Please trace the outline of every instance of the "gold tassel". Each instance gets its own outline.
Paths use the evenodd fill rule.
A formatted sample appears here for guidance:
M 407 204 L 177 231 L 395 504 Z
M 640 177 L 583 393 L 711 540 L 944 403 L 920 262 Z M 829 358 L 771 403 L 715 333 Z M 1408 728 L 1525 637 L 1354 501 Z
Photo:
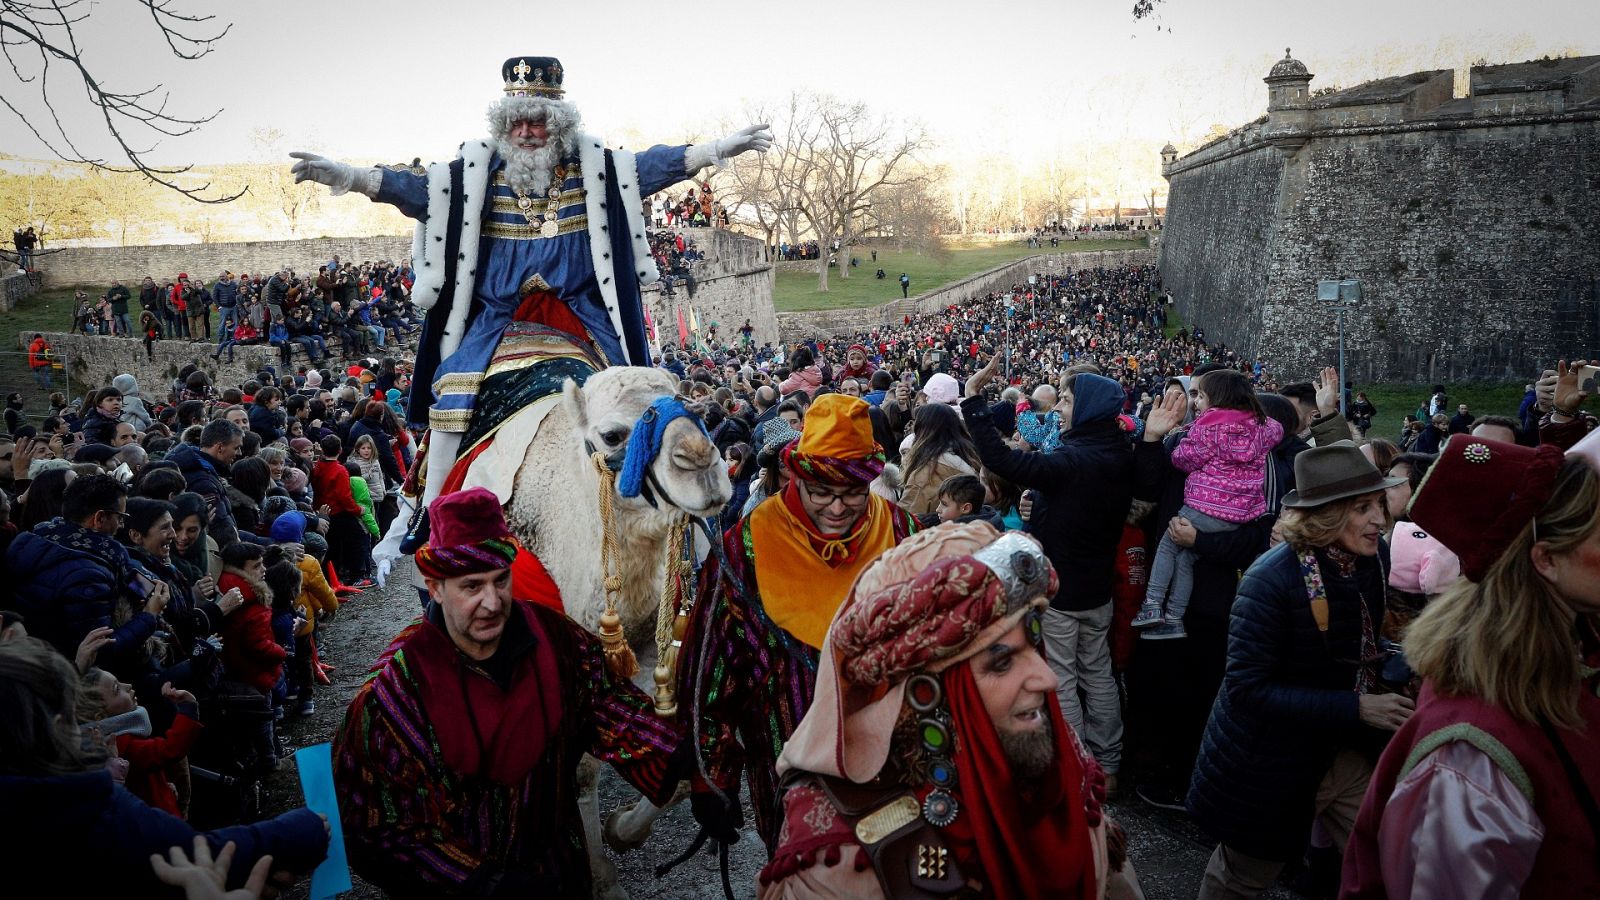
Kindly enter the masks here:
M 680 612 L 676 615 L 672 628 L 672 637 L 667 647 L 660 655 L 660 662 L 653 673 L 656 685 L 655 702 L 655 710 L 658 716 L 664 718 L 671 718 L 675 716 L 677 706 L 675 692 L 676 671 L 683 638 L 686 631 L 688 620 L 688 613 Z
M 603 647 L 607 667 L 614 676 L 631 680 L 639 671 L 637 659 L 623 632 L 619 615 L 612 609 L 607 609 L 599 619 L 599 637 Z

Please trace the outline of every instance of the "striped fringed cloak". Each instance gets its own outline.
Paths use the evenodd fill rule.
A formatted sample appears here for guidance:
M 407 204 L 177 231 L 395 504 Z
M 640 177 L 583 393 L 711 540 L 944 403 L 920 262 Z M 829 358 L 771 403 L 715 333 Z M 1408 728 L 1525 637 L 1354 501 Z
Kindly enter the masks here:
M 722 573 L 715 557 L 708 558 L 701 571 L 696 601 L 683 642 L 678 667 L 678 713 L 694 731 L 709 780 L 722 787 L 736 789 L 741 767 L 745 770 L 756 827 L 770 856 L 776 846 L 782 820 L 776 764 L 783 747 L 812 703 L 820 653 L 774 623 L 760 602 L 750 515 L 746 515 L 722 537 L 729 571 Z M 916 530 L 916 524 L 902 509 L 889 505 L 896 544 Z M 742 585 L 743 597 L 728 588 L 724 578 Z M 782 503 L 781 496 L 764 502 Z M 829 598 L 836 605 L 845 598 Z
M 610 677 L 598 641 L 555 611 L 517 602 L 534 640 L 516 662 L 506 690 L 475 667 L 465 668 L 438 619 L 413 621 L 380 657 L 353 701 L 333 746 L 334 776 L 351 867 L 395 898 L 481 895 L 496 884 L 517 886 L 528 896 L 590 898 L 591 879 L 577 799 L 576 767 L 585 752 L 607 763 L 654 802 L 662 805 L 672 794 L 667 762 L 679 739 L 675 724 L 657 717 L 648 696 L 628 682 Z M 494 722 L 477 745 L 498 763 L 518 739 L 542 740 L 546 749 L 517 784 L 502 784 L 481 773 L 465 775 L 446 766 L 437 722 L 462 722 L 463 709 L 441 710 L 431 720 L 423 699 L 440 684 L 472 684 L 474 726 Z M 523 729 L 539 730 L 536 716 L 515 712 L 516 701 L 549 686 L 537 684 L 541 673 L 558 672 L 559 713 L 549 733 L 521 735 Z M 484 702 L 485 689 L 506 698 L 502 710 Z M 496 713 L 512 711 L 503 721 Z

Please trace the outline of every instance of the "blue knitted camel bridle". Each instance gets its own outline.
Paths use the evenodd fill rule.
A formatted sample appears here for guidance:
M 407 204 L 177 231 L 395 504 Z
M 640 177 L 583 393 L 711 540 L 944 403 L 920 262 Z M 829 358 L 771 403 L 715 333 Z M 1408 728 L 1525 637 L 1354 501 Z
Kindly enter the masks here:
M 658 398 L 650 404 L 634 425 L 626 448 L 626 452 L 618 478 L 618 493 L 624 497 L 638 497 L 645 489 L 650 467 L 661 452 L 665 432 L 674 419 L 689 418 L 704 436 L 710 437 L 701 418 L 686 407 L 678 397 L 670 395 Z

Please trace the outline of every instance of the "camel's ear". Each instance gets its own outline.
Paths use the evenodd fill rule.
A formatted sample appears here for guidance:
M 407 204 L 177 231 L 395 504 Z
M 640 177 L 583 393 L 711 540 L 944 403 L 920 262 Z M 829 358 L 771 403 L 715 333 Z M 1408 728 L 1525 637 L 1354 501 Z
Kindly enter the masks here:
M 586 418 L 582 388 L 570 377 L 565 380 L 563 387 L 563 403 L 569 418 L 576 432 L 582 435 L 587 433 L 588 425 Z

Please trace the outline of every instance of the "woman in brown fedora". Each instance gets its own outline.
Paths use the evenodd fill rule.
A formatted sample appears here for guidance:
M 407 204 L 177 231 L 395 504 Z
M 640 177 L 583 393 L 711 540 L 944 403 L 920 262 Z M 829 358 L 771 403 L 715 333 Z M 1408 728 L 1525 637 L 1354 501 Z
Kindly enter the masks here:
M 1389 734 L 1402 725 L 1412 709 L 1411 700 L 1377 692 L 1378 634 L 1383 618 L 1387 548 L 1381 537 L 1389 525 L 1383 491 L 1400 479 L 1384 477 L 1352 442 L 1344 441 L 1303 451 L 1295 460 L 1296 489 L 1285 496 L 1279 526 L 1284 541 L 1257 559 L 1240 582 L 1230 621 L 1227 670 L 1204 733 L 1186 806 L 1197 823 L 1220 842 L 1205 871 L 1199 898 L 1250 898 L 1272 884 L 1281 868 L 1305 848 L 1313 819 L 1319 820 L 1342 852 L 1377 756 Z

